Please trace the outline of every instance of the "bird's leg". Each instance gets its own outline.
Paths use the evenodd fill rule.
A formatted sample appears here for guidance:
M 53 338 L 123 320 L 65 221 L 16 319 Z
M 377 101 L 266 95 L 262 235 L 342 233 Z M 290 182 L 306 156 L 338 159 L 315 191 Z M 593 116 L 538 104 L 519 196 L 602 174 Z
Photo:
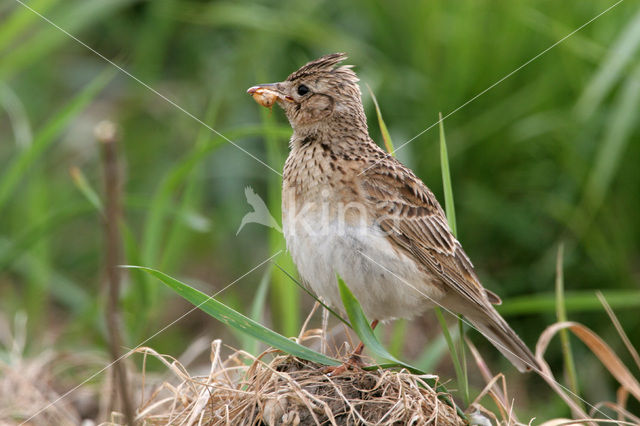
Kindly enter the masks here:
M 360 342 L 354 351 L 351 356 L 352 359 L 357 359 L 359 363 L 360 361 L 361 363 L 360 356 L 364 348 L 364 344 L 361 340 Z M 371 324 L 371 329 L 374 331 L 379 322 L 378 320 L 373 320 Z
M 329 317 L 329 310 L 323 307 L 322 310 L 322 325 L 321 348 L 321 353 L 325 355 L 328 353 L 327 348 L 328 344 L 327 341 L 327 337 Z
M 363 365 L 361 357 L 361 354 L 364 348 L 362 340 L 358 345 L 354 351 L 345 362 L 341 365 L 336 367 L 330 366 L 324 368 L 325 373 L 331 376 L 335 376 L 343 373 L 350 367 Z M 374 320 L 371 324 L 372 330 L 375 329 L 379 322 L 378 320 Z

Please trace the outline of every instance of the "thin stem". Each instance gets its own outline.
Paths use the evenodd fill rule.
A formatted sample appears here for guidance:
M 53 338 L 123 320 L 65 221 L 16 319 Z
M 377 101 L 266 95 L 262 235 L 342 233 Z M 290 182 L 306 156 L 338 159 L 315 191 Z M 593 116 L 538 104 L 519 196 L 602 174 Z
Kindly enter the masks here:
M 122 345 L 122 338 L 120 330 L 119 301 L 121 270 L 118 266 L 120 262 L 121 250 L 121 238 L 119 224 L 121 217 L 120 183 L 118 165 L 115 124 L 108 122 L 102 122 L 96 128 L 96 136 L 101 145 L 104 174 L 105 202 L 104 232 L 105 236 L 105 263 L 107 278 L 107 303 L 105 315 L 109 338 L 109 349 L 114 362 L 112 371 L 114 387 L 118 387 L 122 406 L 127 424 L 134 425 L 134 411 L 128 385 L 126 369 L 121 359 L 120 349 Z M 115 407 L 117 394 L 113 392 L 111 398 L 110 407 Z

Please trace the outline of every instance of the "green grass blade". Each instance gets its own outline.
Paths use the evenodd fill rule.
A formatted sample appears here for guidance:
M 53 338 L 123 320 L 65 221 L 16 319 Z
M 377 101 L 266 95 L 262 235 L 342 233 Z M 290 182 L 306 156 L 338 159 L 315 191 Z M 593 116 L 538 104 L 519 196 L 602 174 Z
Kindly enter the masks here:
M 259 323 L 262 321 L 264 313 L 268 291 L 273 269 L 269 267 L 265 270 L 254 296 L 251 309 L 251 319 Z M 259 349 L 259 341 L 243 334 L 243 348 L 248 352 L 257 356 Z
M 470 401 L 469 381 L 468 376 L 468 367 L 466 357 L 466 343 L 463 338 L 460 338 L 460 336 L 465 336 L 465 331 L 463 319 L 463 315 L 458 315 L 457 323 L 458 325 L 458 345 L 460 356 L 460 363 L 461 363 L 464 382 L 463 392 L 466 404 L 469 405 Z
M 444 333 L 438 335 L 435 339 L 431 339 L 415 362 L 418 367 L 424 371 L 433 371 L 437 366 L 440 361 L 448 351 L 448 348 L 445 335 Z M 452 339 L 458 339 L 458 327 L 449 330 Z
M 136 42 L 133 64 L 134 73 L 143 81 L 152 81 L 157 80 L 160 71 L 169 51 L 169 43 L 178 21 L 174 18 L 177 13 L 177 9 L 180 2 L 173 0 L 165 0 L 157 2 L 150 2 L 145 9 L 145 16 L 140 17 L 138 27 L 136 32 L 137 44 Z
M 54 61 L 54 59 L 45 57 L 68 43 L 77 43 L 70 39 L 67 34 L 36 15 L 38 31 L 29 37 L 23 37 L 23 42 L 17 45 L 17 48 L 7 49 L 0 62 L 0 80 L 10 80 L 23 69 L 28 67 L 38 60 L 44 61 Z M 79 2 L 59 1 L 55 8 L 47 7 L 52 10 L 45 16 L 65 31 L 73 35 L 88 27 L 95 26 L 97 22 L 105 22 L 113 15 L 133 2 L 133 0 L 113 0 L 109 1 L 95 0 L 84 0 Z M 19 5 L 28 14 L 34 13 Z M 30 7 L 40 13 L 43 13 L 33 8 L 30 1 Z
M 148 327 L 148 324 L 153 321 L 151 313 L 159 307 L 153 304 L 148 298 L 152 284 L 149 275 L 139 270 L 131 270 L 129 276 L 129 284 L 124 290 L 121 298 L 123 307 L 126 312 L 135 312 L 136 314 L 128 317 L 126 323 L 128 333 L 131 339 L 136 341 L 141 339 Z M 138 264 L 142 263 L 140 250 L 137 238 L 130 226 L 129 227 L 123 220 L 121 230 L 123 241 L 124 257 L 128 263 L 134 264 Z
M 87 290 L 84 286 L 74 281 L 62 273 L 52 269 L 50 279 L 49 294 L 52 299 L 73 314 L 79 315 L 90 308 L 95 302 L 95 298 Z M 18 276 L 23 276 L 28 274 L 30 270 L 38 267 L 39 257 L 34 256 L 30 253 L 22 253 L 21 255 L 12 266 L 12 273 Z M 0 259 L 5 256 L 5 253 L 13 249 L 13 244 L 7 239 L 0 237 Z
M 103 206 L 99 196 L 96 191 L 92 188 L 83 172 L 79 168 L 74 166 L 75 167 L 71 167 L 69 171 L 73 182 L 78 189 L 81 193 L 87 200 L 98 212 L 103 213 Z
M 502 316 L 516 315 L 523 315 L 537 313 L 555 313 L 556 309 L 556 296 L 552 293 L 542 294 L 527 295 L 509 299 L 509 303 L 495 307 Z M 601 305 L 598 300 L 593 291 L 575 291 L 571 292 L 565 292 L 564 297 L 565 308 L 567 312 L 597 312 L 601 311 Z M 640 291 L 636 290 L 613 290 L 605 292 L 606 298 L 615 309 L 636 309 L 640 308 Z
M 340 294 L 346 312 L 353 329 L 358 336 L 368 349 L 372 351 L 377 356 L 386 360 L 391 361 L 412 371 L 420 372 L 420 370 L 398 359 L 388 352 L 376 337 L 359 303 L 348 287 L 340 277 L 337 277 Z
M 443 329 L 453 360 L 460 387 L 466 404 L 468 405 L 470 401 L 465 349 L 464 330 L 462 319 L 458 318 L 459 337 L 458 344 L 460 351 L 459 358 L 451 338 L 446 323 L 439 307 L 435 307 L 436 313 Z M 442 114 L 439 113 L 440 156 L 445 203 L 445 209 L 448 223 L 453 235 L 457 238 L 457 230 L 455 210 L 453 194 L 446 141 Z
M 455 210 L 453 194 L 448 157 L 448 153 L 447 148 L 443 123 L 442 114 L 439 112 L 440 149 L 441 165 L 445 204 L 445 209 L 449 225 L 454 236 L 457 238 L 457 230 Z
M 144 230 L 142 246 L 142 257 L 144 262 L 150 264 L 156 264 L 158 260 L 160 250 L 162 247 L 161 241 L 164 234 L 166 215 L 170 207 L 174 206 L 172 195 L 181 187 L 188 178 L 193 170 L 213 151 L 222 145 L 223 139 L 218 136 L 201 145 L 197 145 L 182 159 L 171 168 L 167 173 L 165 178 L 156 191 L 150 203 L 149 212 Z
M 140 246 L 141 263 L 156 266 L 161 260 L 161 249 L 166 250 L 167 246 L 162 242 L 167 232 L 167 215 L 175 206 L 173 195 L 179 190 L 190 177 L 194 169 L 198 167 L 208 155 L 222 145 L 223 139 L 215 136 L 204 143 L 195 145 L 187 155 L 178 162 L 167 172 L 166 176 L 156 190 L 150 203 Z M 140 277 L 140 281 L 136 284 L 144 298 L 145 305 L 156 306 L 160 300 L 157 287 L 149 284 L 147 275 Z
M 408 327 L 408 321 L 404 319 L 399 319 L 394 322 L 393 326 L 393 330 L 389 344 L 389 350 L 394 356 L 398 357 L 402 354 L 407 335 Z
M 27 147 L 31 144 L 33 139 L 32 132 L 32 127 L 26 109 L 26 104 L 10 86 L 4 82 L 0 80 L 0 108 L 5 111 L 10 124 L 15 145 L 19 147 Z M 6 137 L 11 137 L 7 135 Z
M 74 118 L 86 107 L 111 80 L 116 73 L 110 69 L 99 75 L 92 81 L 59 112 L 35 135 L 33 143 L 26 149 L 20 152 L 12 161 L 0 178 L 0 212 L 12 192 L 32 165 L 56 139 L 69 123 Z
M 458 381 L 458 384 L 465 400 L 465 404 L 469 405 L 469 398 L 468 383 L 465 379 L 464 371 L 457 352 L 456 347 L 443 314 L 439 307 L 435 307 L 434 311 L 442 329 L 443 335 L 447 344 Z
M 567 329 L 562 329 L 560 332 L 561 347 L 565 365 L 565 372 L 569 382 L 569 386 L 572 392 L 572 396 L 576 403 L 584 409 L 580 396 L 576 369 L 572 352 L 569 333 Z M 567 315 L 565 307 L 564 294 L 563 260 L 564 252 L 564 245 L 561 243 L 558 247 L 556 262 L 556 313 L 558 322 L 563 322 L 568 321 Z
M 634 140 L 633 133 L 637 123 L 637 110 L 640 103 L 640 65 L 636 65 L 629 75 L 620 91 L 617 95 L 612 108 L 611 119 L 607 120 L 605 133 L 594 159 L 594 164 L 589 173 L 583 192 L 583 198 L 573 220 L 581 237 L 587 231 L 591 221 L 597 212 L 602 206 L 611 189 L 611 184 L 616 174 L 620 172 L 620 164 L 627 145 Z
M 296 288 L 288 283 L 286 279 L 279 274 L 274 274 L 271 286 L 271 301 L 275 326 L 286 335 L 297 335 L 301 325 L 300 294 Z M 261 121 L 265 130 L 263 134 L 267 153 L 267 163 L 278 167 L 285 162 L 286 155 L 286 143 L 279 137 L 272 132 L 266 130 L 275 126 L 273 112 L 265 108 L 260 108 Z M 282 217 L 281 207 L 282 199 L 282 177 L 274 173 L 267 173 L 268 190 L 266 202 L 269 210 L 274 217 L 278 219 Z M 283 251 L 275 261 L 292 271 L 295 267 L 290 255 L 286 249 L 286 245 L 283 234 L 278 229 L 270 228 L 269 232 L 269 247 L 272 252 Z
M 186 251 L 184 245 L 187 235 L 185 231 L 185 221 L 179 220 L 173 220 L 167 231 L 162 255 L 159 264 L 163 270 L 172 270 L 172 266 L 180 263 L 182 257 Z M 201 162 L 190 172 L 184 183 L 184 188 L 182 192 L 182 196 L 178 205 L 178 210 L 181 215 L 187 214 L 194 206 L 198 206 L 202 200 L 204 192 L 202 185 L 203 166 Z M 204 121 L 215 127 L 216 120 L 222 101 L 222 96 L 214 95 L 211 99 L 210 103 L 205 114 Z M 203 147 L 212 142 L 211 139 L 211 131 L 203 125 L 198 132 L 194 146 L 197 147 Z M 220 79 L 222 85 L 226 81 L 226 77 Z M 218 142 L 212 149 L 222 145 Z
M 74 203 L 50 212 L 36 223 L 25 226 L 25 230 L 20 233 L 12 240 L 11 247 L 6 250 L 0 251 L 0 272 L 10 267 L 38 241 L 47 235 L 52 233 L 63 226 L 90 213 L 94 213 L 95 209 L 84 201 L 81 203 Z
M 346 309 L 345 297 L 350 304 L 353 314 L 358 316 L 360 322 L 352 328 L 363 342 L 368 347 L 379 357 L 392 361 L 405 368 L 417 374 L 424 374 L 421 370 L 400 361 L 384 348 L 373 333 L 359 304 L 343 281 L 338 277 L 340 288 L 341 296 Z M 392 139 L 385 123 L 376 98 L 371 88 L 367 85 L 375 106 L 377 116 L 380 129 L 386 150 L 393 156 L 395 150 Z M 403 337 L 405 328 L 400 326 L 394 335 L 394 347 L 398 347 L 397 341 Z M 464 415 L 458 407 L 455 407 L 459 414 L 464 417 Z M 349 320 L 353 322 L 348 310 Z M 442 315 L 438 307 L 434 308 Z M 447 163 L 447 175 L 448 173 L 448 161 Z M 448 336 L 448 329 L 445 330 Z M 455 222 L 455 213 L 454 215 L 454 224 Z M 451 340 L 450 335 L 448 340 Z M 373 343 L 374 346 L 369 346 Z M 445 401 L 450 404 L 448 400 Z
M 640 10 L 628 22 L 618 38 L 610 49 L 608 55 L 601 63 L 599 68 L 581 96 L 576 105 L 576 110 L 579 116 L 584 120 L 592 116 L 619 79 L 625 76 L 628 71 L 628 65 L 633 62 L 640 47 Z
M 38 15 L 25 8 L 16 2 L 15 6 L 12 11 L 11 15 L 4 18 L 3 24 L 0 28 L 0 51 L 11 45 L 20 36 L 25 37 L 26 30 L 33 26 L 34 23 L 38 23 L 41 19 Z M 29 7 L 37 11 L 42 14 L 47 12 L 50 8 L 58 2 L 58 0 L 34 0 L 29 3 Z
M 357 315 L 359 322 L 352 327 L 361 340 L 379 357 L 396 363 L 404 367 L 417 374 L 425 374 L 418 369 L 410 365 L 400 361 L 385 349 L 373 333 L 359 304 L 343 281 L 338 277 L 340 288 L 341 296 L 346 309 L 345 297 L 351 305 L 352 314 Z M 375 106 L 377 116 L 380 129 L 386 150 L 392 155 L 394 155 L 394 145 L 384 120 L 376 98 L 371 88 L 367 85 L 369 91 Z M 394 335 L 394 346 L 397 352 L 399 344 L 398 341 L 403 337 L 405 328 L 400 326 Z M 447 328 L 445 327 L 442 333 L 446 333 L 447 341 L 453 344 Z M 438 307 L 436 307 L 438 315 L 443 316 Z M 441 138 L 445 137 L 441 126 Z M 353 322 L 351 315 L 347 310 L 350 321 Z M 453 213 L 453 221 L 455 227 L 455 213 Z M 446 164 L 447 175 L 448 177 L 448 160 Z M 451 206 L 453 199 L 451 191 Z M 466 401 L 468 404 L 468 389 Z M 458 364 L 457 357 L 454 363 Z M 446 157 L 446 145 L 445 147 L 445 159 Z M 450 187 L 450 178 L 449 180 L 449 189 Z
M 340 365 L 339 361 L 314 351 L 295 342 L 267 328 L 211 297 L 161 272 L 151 268 L 127 265 L 126 268 L 137 269 L 144 271 L 157 278 L 179 295 L 203 311 L 226 325 L 251 336 L 267 344 L 288 354 L 310 361 L 326 365 Z
M 30 321 L 30 329 L 34 330 L 44 317 L 42 315 L 47 311 L 48 295 L 50 293 L 51 277 L 54 268 L 52 254 L 52 240 L 48 233 L 37 240 L 30 250 L 30 254 L 37 260 L 25 275 L 24 298 L 27 308 L 27 314 Z M 21 213 L 26 223 L 38 222 L 46 217 L 46 211 L 51 205 L 51 192 L 48 187 L 44 168 L 34 168 L 26 175 L 20 189 L 26 203 L 22 205 L 24 209 Z
M 367 84 L 367 88 L 371 96 L 375 106 L 378 122 L 383 140 L 386 149 L 391 155 L 395 155 L 394 152 L 395 151 L 393 143 L 384 120 L 376 98 L 371 88 Z

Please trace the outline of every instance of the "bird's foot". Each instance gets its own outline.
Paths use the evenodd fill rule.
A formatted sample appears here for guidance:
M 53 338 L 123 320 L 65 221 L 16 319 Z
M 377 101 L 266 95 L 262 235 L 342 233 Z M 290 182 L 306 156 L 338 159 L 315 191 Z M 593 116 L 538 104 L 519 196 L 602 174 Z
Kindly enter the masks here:
M 326 366 L 322 369 L 322 373 L 328 375 L 326 376 L 334 377 L 342 374 L 348 370 L 350 366 L 346 363 L 341 364 L 343 365 L 335 366 Z
M 363 351 L 364 347 L 364 343 L 361 341 L 357 346 L 353 352 L 349 357 L 342 365 L 338 366 L 328 366 L 323 369 L 323 373 L 324 373 L 330 376 L 336 376 L 343 373 L 351 367 L 355 367 L 360 368 L 365 365 L 362 359 L 361 355 Z M 378 320 L 374 320 L 371 325 L 371 329 L 375 329 L 379 322 Z
M 323 373 L 333 377 L 337 376 L 344 373 L 349 369 L 354 368 L 360 368 L 365 365 L 361 358 L 360 353 L 355 352 L 349 356 L 349 357 L 344 363 L 338 366 L 327 366 L 322 369 Z

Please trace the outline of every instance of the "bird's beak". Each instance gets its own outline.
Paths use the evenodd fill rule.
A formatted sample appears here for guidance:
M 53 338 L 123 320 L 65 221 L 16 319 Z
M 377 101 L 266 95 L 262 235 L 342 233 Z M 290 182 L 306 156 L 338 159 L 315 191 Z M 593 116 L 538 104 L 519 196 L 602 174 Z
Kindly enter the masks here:
M 287 96 L 280 91 L 277 83 L 272 83 L 268 84 L 263 84 L 250 87 L 247 91 L 260 105 L 267 107 L 271 107 L 276 100 L 289 102 L 293 102 L 293 98 Z

